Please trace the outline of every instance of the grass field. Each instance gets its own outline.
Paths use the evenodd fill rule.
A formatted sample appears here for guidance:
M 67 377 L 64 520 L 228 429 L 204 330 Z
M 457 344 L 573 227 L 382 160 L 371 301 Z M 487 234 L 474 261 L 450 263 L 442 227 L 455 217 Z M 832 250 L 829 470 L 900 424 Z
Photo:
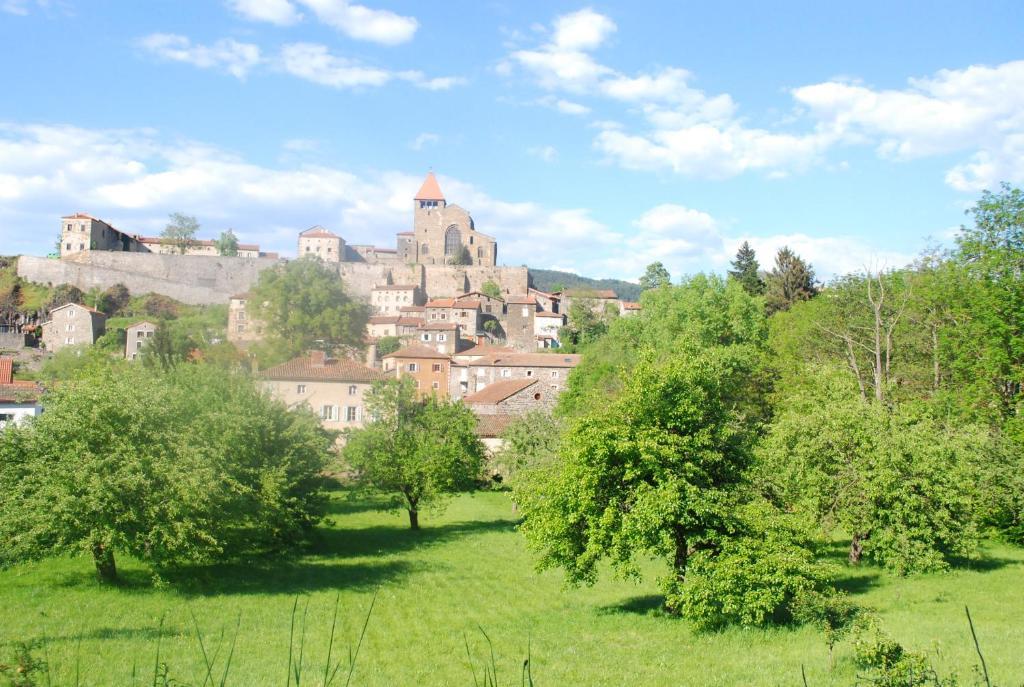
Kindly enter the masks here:
M 829 673 L 826 646 L 813 629 L 732 630 L 696 636 L 686 623 L 660 614 L 652 564 L 651 578 L 641 585 L 608 579 L 589 589 L 564 589 L 558 573 L 535 574 L 506 494 L 486 493 L 457 498 L 443 514 L 423 513 L 421 532 L 408 532 L 403 514 L 381 510 L 379 502 L 341 491 L 334 494 L 331 516 L 316 550 L 291 563 L 206 567 L 172 578 L 165 587 L 154 589 L 145 570 L 122 557 L 120 564 L 126 582 L 118 589 L 97 586 L 88 559 L 59 559 L 0 572 L 0 660 L 10 657 L 14 642 L 42 638 L 56 685 L 73 684 L 77 664 L 83 685 L 131 685 L 133 666 L 150 685 L 161 617 L 164 623 L 160 651 L 175 678 L 199 685 L 205 669 L 190 615 L 195 615 L 211 654 L 220 645 L 218 664 L 223 664 L 229 638 L 241 622 L 228 685 L 285 685 L 291 610 L 298 596 L 300 613 L 307 602 L 303 684 L 320 685 L 336 595 L 340 595 L 337 658 L 356 640 L 375 591 L 377 596 L 353 679 L 355 685 L 473 685 L 465 643 L 467 637 L 478 677 L 489 650 L 479 628 L 493 641 L 500 684 L 517 685 L 529 642 L 535 683 L 543 685 L 800 685 L 802 663 L 810 685 L 850 685 L 856 679 L 849 644 L 838 647 L 836 671 Z M 977 662 L 963 608 L 969 605 L 995 685 L 1024 685 L 1024 550 L 990 544 L 982 562 L 950 573 L 899 580 L 870 567 L 848 572 L 842 585 L 880 613 L 885 629 L 907 647 L 929 651 L 941 673 L 959 670 L 967 685 Z

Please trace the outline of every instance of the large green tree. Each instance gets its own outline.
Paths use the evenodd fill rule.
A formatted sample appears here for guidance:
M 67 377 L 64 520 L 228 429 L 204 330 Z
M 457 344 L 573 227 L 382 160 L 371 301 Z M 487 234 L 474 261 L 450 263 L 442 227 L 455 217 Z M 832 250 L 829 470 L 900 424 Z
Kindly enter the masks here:
M 451 403 L 432 397 L 418 399 L 412 380 L 407 378 L 377 382 L 365 400 L 366 413 L 372 419 L 364 427 L 348 432 L 342 457 L 357 473 L 364 484 L 395 495 L 397 503 L 407 511 L 411 530 L 419 529 L 419 513 L 424 506 L 442 504 L 446 496 L 472 487 L 482 475 L 484 455 L 483 447 L 476 434 L 476 416 L 461 403 Z
M 170 220 L 161 233 L 162 242 L 172 246 L 181 254 L 185 254 L 190 247 L 195 243 L 197 234 L 200 227 L 196 217 L 178 212 L 169 215 Z
M 45 398 L 46 412 L 23 427 L 0 432 L 0 562 L 12 562 L 79 551 L 92 557 L 100 581 L 109 582 L 117 579 L 116 553 L 127 553 L 159 569 L 182 563 L 219 560 L 251 551 L 279 550 L 299 540 L 324 511 L 319 473 L 326 463 L 329 441 L 312 413 L 292 411 L 260 392 L 248 378 L 200 366 L 180 366 L 169 374 L 156 373 L 124 362 L 97 361 L 50 391 Z
M 744 240 L 731 264 L 733 269 L 729 270 L 729 276 L 739 282 L 748 293 L 755 296 L 764 294 L 765 284 L 759 273 L 760 268 L 754 249 Z
M 263 321 L 267 339 L 256 349 L 263 365 L 268 365 L 288 359 L 314 348 L 331 350 L 343 347 L 361 348 L 369 309 L 349 296 L 338 274 L 324 263 L 313 258 L 303 258 L 260 273 L 259 282 L 250 290 L 250 301 L 254 306 L 254 317 Z
M 767 276 L 765 290 L 765 300 L 770 313 L 790 308 L 794 303 L 812 298 L 817 292 L 814 272 L 811 266 L 788 247 L 783 247 L 777 252 L 773 268 Z
M 639 283 L 642 290 L 647 290 L 671 284 L 671 274 L 660 261 L 649 264 L 644 273 L 640 278 Z
M 227 229 L 221 233 L 216 242 L 216 247 L 220 256 L 238 256 L 239 242 L 237 237 L 232 229 Z

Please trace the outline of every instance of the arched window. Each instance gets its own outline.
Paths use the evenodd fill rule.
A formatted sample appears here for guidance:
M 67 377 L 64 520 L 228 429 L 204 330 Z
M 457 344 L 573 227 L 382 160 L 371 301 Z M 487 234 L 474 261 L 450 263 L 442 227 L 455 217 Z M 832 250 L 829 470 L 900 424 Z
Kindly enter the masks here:
M 450 225 L 445 232 L 445 241 L 444 254 L 447 256 L 453 256 L 459 254 L 461 247 L 461 233 L 457 225 Z

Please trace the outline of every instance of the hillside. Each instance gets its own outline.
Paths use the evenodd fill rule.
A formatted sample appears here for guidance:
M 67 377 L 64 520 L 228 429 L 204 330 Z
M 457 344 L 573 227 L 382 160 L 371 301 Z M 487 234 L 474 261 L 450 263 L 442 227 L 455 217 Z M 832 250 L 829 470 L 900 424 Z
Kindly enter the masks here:
M 563 271 L 538 269 L 530 268 L 529 273 L 530 280 L 534 288 L 548 292 L 565 288 L 613 289 L 620 299 L 628 301 L 638 301 L 641 291 L 639 285 L 618 279 L 594 279 Z

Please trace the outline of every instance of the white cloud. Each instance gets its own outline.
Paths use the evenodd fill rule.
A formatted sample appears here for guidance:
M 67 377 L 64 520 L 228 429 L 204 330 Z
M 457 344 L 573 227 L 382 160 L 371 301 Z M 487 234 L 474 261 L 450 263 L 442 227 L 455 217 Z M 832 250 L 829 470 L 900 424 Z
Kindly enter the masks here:
M 547 163 L 551 163 L 557 160 L 558 152 L 553 146 L 548 145 L 544 146 L 532 147 L 527 149 L 528 154 L 538 158 Z
M 357 62 L 332 55 L 323 44 L 297 43 L 283 46 L 281 52 L 281 63 L 285 71 L 295 76 L 318 84 L 340 89 L 364 86 L 382 86 L 394 78 L 394 74 L 386 70 L 363 65 Z
M 210 68 L 223 70 L 240 79 L 244 79 L 250 70 L 261 62 L 260 48 L 253 44 L 243 43 L 230 39 L 222 39 L 209 46 L 192 43 L 187 37 L 174 34 L 155 33 L 139 39 L 139 46 L 162 59 L 187 63 L 200 68 Z
M 313 152 L 319 149 L 321 144 L 317 139 L 294 138 L 283 141 L 282 148 L 287 151 L 294 153 L 302 153 Z
M 342 0 L 298 0 L 305 6 L 311 10 L 321 22 L 338 30 L 351 38 L 379 43 L 386 45 L 394 45 L 406 42 L 412 39 L 420 23 L 413 17 L 402 16 L 390 11 L 374 9 Z
M 585 9 L 562 16 L 556 19 L 552 39 L 552 44 L 563 50 L 592 50 L 603 44 L 608 37 L 618 29 L 615 23 L 607 17 L 595 12 L 590 7 Z
M 228 5 L 237 13 L 251 20 L 268 22 L 281 26 L 289 26 L 301 21 L 302 15 L 289 0 L 228 0 Z
M 441 138 L 438 135 L 434 133 L 425 132 L 418 135 L 410 145 L 411 149 L 418 151 L 422 150 L 425 146 L 437 144 Z
M 70 8 L 62 2 L 55 3 L 51 0 L 3 0 L 0 4 L 0 11 L 17 16 L 27 16 L 34 9 L 49 10 L 55 4 L 59 5 L 58 9 L 62 9 L 66 12 L 70 12 Z

